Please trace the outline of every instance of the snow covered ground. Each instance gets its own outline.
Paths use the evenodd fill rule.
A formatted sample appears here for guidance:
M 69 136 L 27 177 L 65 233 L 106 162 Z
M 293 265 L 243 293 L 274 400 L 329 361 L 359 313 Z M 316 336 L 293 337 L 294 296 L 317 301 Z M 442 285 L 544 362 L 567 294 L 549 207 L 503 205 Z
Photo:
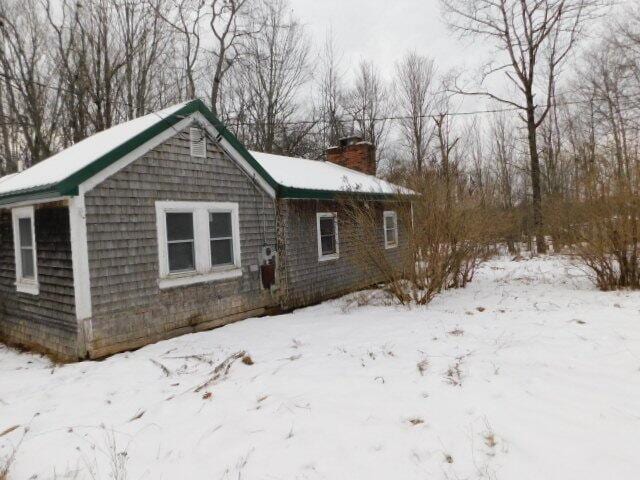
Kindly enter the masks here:
M 380 305 L 359 306 L 355 295 L 285 315 L 247 320 L 215 330 L 181 337 L 104 360 L 56 367 L 44 358 L 0 347 L 0 459 L 20 443 L 10 479 L 289 479 L 634 479 L 640 476 L 640 293 L 623 292 L 602 293 L 594 289 L 581 272 L 558 258 L 521 261 L 495 260 L 485 265 L 468 289 L 447 292 L 427 307 L 410 309 Z M 215 367 L 233 354 L 244 350 L 254 362 L 228 361 L 229 369 Z

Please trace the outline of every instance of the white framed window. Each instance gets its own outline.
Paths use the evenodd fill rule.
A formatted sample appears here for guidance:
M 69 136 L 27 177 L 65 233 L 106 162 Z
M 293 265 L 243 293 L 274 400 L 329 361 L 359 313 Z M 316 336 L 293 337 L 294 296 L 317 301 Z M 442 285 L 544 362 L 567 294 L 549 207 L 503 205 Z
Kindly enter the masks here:
M 35 232 L 34 209 L 33 205 L 25 207 L 12 209 L 13 234 L 15 255 L 16 279 L 16 289 L 20 292 L 38 295 L 39 291 Z
M 395 211 L 384 211 L 383 216 L 384 222 L 384 230 L 385 248 L 387 249 L 396 248 L 398 245 L 398 236 L 397 215 Z
M 190 130 L 190 153 L 192 157 L 206 158 L 206 135 L 204 129 L 195 127 L 191 127 Z
M 241 268 L 239 214 L 238 204 L 229 202 L 195 202 L 163 201 L 156 203 L 156 210 L 159 262 L 159 288 L 167 288 L 203 282 L 227 279 L 242 276 Z
M 339 242 L 337 212 L 319 212 L 317 215 L 317 231 L 318 253 L 319 261 L 333 260 L 339 258 Z

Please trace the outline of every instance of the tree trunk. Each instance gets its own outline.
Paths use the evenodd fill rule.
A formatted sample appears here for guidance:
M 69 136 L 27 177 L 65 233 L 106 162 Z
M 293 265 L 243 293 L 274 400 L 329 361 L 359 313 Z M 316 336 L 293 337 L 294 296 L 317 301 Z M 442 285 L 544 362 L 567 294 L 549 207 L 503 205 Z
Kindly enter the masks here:
M 547 250 L 544 238 L 544 233 L 542 211 L 541 186 L 541 179 L 539 155 L 537 145 L 537 131 L 535 117 L 535 108 L 532 95 L 527 101 L 527 120 L 528 140 L 530 155 L 530 162 L 532 190 L 533 224 L 536 243 L 537 254 L 546 253 Z

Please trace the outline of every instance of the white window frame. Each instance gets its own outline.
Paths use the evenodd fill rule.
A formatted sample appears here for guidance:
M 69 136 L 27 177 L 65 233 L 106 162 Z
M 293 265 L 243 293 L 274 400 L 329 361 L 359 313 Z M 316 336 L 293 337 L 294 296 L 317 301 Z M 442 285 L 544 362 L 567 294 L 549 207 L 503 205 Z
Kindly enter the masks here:
M 398 228 L 397 215 L 395 211 L 384 211 L 383 216 L 383 233 L 384 237 L 385 249 L 392 249 L 398 247 Z M 394 237 L 395 237 L 393 242 L 389 242 L 387 238 L 387 218 L 393 218 L 395 227 L 394 230 Z
M 194 157 L 201 158 L 206 158 L 207 154 L 207 137 L 206 132 L 204 128 L 194 127 L 189 128 L 190 142 L 190 155 Z M 199 138 L 196 142 L 196 136 L 199 136 Z M 203 151 L 198 151 L 200 147 Z
M 39 295 L 38 269 L 37 260 L 37 250 L 35 230 L 34 211 L 34 206 L 26 206 L 12 209 L 13 237 L 15 262 L 16 278 L 15 286 L 18 292 L 35 295 Z M 24 278 L 22 274 L 22 264 L 21 247 L 19 225 L 19 220 L 29 218 L 31 222 L 32 248 L 34 271 L 34 278 Z
M 317 212 L 317 235 L 318 253 L 318 257 L 319 261 L 323 261 L 334 260 L 339 258 L 339 240 L 338 221 L 337 212 Z M 336 252 L 332 254 L 323 255 L 322 250 L 321 235 L 320 222 L 322 218 L 333 218 L 334 222 L 334 229 Z
M 228 202 L 193 202 L 171 201 L 159 201 L 155 203 L 156 211 L 156 219 L 159 263 L 159 287 L 163 289 L 199 283 L 229 279 L 242 276 L 239 217 L 239 208 L 238 203 Z M 169 262 L 166 217 L 166 213 L 193 213 L 195 269 L 187 272 L 169 272 Z M 213 267 L 211 263 L 211 254 L 209 220 L 209 216 L 211 212 L 231 213 L 231 218 L 233 243 L 233 264 Z

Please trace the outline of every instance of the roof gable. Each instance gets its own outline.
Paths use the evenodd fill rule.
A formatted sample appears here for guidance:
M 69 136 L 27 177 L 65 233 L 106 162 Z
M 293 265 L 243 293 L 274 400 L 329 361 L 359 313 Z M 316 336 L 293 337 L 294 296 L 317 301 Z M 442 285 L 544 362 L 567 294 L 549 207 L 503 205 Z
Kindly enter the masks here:
M 288 158 L 293 162 L 284 169 L 299 172 L 303 164 L 294 162 L 307 162 L 306 167 L 315 170 L 325 163 L 266 154 L 250 153 L 244 146 L 213 114 L 200 100 L 196 99 L 173 106 L 118 125 L 93 135 L 17 174 L 3 178 L 0 184 L 0 205 L 26 201 L 77 195 L 81 184 L 181 121 L 186 117 L 198 112 L 213 126 L 218 133 L 267 184 L 273 188 L 277 196 L 287 198 L 332 198 L 350 191 L 329 178 L 334 175 L 341 181 L 343 176 L 335 169 L 341 169 L 352 179 L 357 177 L 360 181 L 351 186 L 357 193 L 387 196 L 400 190 L 389 188 L 390 184 L 374 177 L 331 164 L 323 167 L 320 176 L 326 182 L 309 185 L 289 181 L 279 174 L 283 160 Z M 301 176 L 305 178 L 318 178 L 317 174 Z M 366 184 L 367 188 L 359 189 L 358 185 Z M 266 157 L 276 157 L 270 160 Z

